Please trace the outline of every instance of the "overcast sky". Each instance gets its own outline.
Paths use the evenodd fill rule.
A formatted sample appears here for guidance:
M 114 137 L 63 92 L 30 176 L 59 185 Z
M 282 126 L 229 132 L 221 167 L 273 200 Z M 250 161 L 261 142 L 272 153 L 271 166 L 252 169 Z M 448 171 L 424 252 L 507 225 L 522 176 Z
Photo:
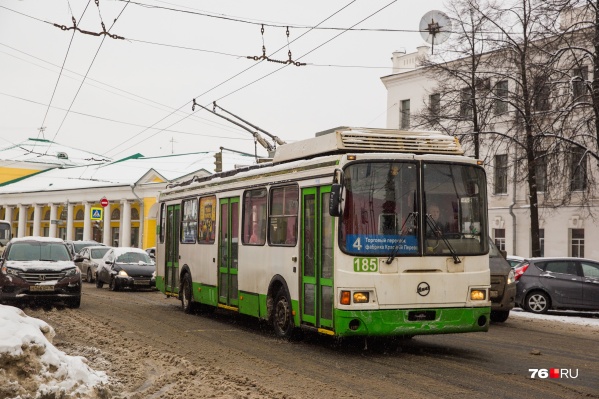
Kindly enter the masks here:
M 383 0 L 329 1 L 171 1 L 139 0 L 135 2 L 99 0 L 99 7 L 92 0 L 0 0 L 0 147 L 6 147 L 29 138 L 43 138 L 117 159 L 139 152 L 147 156 L 217 150 L 221 147 L 254 154 L 254 140 L 249 133 L 201 109 L 192 110 L 192 99 L 212 110 L 212 101 L 288 142 L 313 136 L 316 132 L 338 126 L 386 127 L 386 91 L 379 78 L 391 74 L 391 53 L 403 49 L 412 52 L 424 42 L 417 31 L 420 19 L 430 9 L 443 9 L 441 0 L 412 2 Z M 268 58 L 286 61 L 291 50 L 293 60 L 308 65 L 300 66 L 248 59 L 247 55 L 261 57 L 263 40 Z M 82 31 L 102 33 L 102 20 L 108 32 L 125 40 L 60 29 L 52 24 L 73 28 L 72 15 Z M 289 47 L 285 26 L 289 26 Z M 259 155 L 267 155 L 260 146 Z M 339 29 L 310 29 L 315 27 Z

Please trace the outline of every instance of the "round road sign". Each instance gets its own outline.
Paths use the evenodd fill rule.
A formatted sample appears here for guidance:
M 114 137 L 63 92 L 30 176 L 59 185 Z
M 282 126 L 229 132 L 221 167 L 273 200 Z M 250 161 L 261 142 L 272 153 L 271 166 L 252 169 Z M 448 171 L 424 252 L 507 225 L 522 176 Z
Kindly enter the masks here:
M 100 201 L 100 205 L 103 207 L 104 207 L 108 206 L 109 202 L 104 196 Z

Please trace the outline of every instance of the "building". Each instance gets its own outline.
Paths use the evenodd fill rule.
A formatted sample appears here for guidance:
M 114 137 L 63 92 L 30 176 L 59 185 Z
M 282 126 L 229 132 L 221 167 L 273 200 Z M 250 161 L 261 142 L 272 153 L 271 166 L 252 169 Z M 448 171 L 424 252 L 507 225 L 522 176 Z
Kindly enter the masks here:
M 523 256 L 531 256 L 530 202 L 526 185 L 518 183 L 517 169 L 514 165 L 515 156 L 509 149 L 503 150 L 499 146 L 486 154 L 491 154 L 486 160 L 485 167 L 488 175 L 489 215 L 489 233 L 500 248 L 506 250 L 508 254 Z M 437 83 L 427 72 L 426 68 L 420 67 L 420 60 L 430 54 L 430 48 L 420 47 L 413 53 L 394 52 L 392 58 L 392 74 L 380 78 L 387 90 L 387 128 L 414 129 L 413 118 L 426 108 L 440 110 L 442 106 L 439 101 L 439 96 L 434 91 Z M 572 201 L 572 204 L 557 208 L 539 207 L 539 214 L 541 250 L 544 256 L 581 256 L 599 260 L 599 248 L 588 244 L 599 240 L 599 226 L 596 220 L 588 215 L 599 212 L 599 198 L 591 197 L 582 208 L 580 202 Z M 589 161 L 582 164 L 572 162 L 563 164 L 561 174 L 572 175 L 576 173 L 593 173 Z M 539 178 L 537 192 L 541 205 L 544 193 Z M 544 179 L 557 178 L 545 174 Z M 487 142 L 487 150 L 494 144 Z M 501 87 L 498 81 L 494 87 Z
M 188 179 L 195 174 L 200 177 L 210 174 L 207 170 L 214 161 L 213 154 L 204 152 L 155 157 L 145 157 L 140 154 L 117 160 L 107 159 L 99 155 L 61 145 L 47 140 L 30 139 L 22 143 L 0 150 L 0 219 L 12 221 L 13 236 L 38 235 L 73 240 L 95 240 L 111 246 L 132 246 L 144 248 L 155 246 L 157 199 L 160 191 L 170 183 Z

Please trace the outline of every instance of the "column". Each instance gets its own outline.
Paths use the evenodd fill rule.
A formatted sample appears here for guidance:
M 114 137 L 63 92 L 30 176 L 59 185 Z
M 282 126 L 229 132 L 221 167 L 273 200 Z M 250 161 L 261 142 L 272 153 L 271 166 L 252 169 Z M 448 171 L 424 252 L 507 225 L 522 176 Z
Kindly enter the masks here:
M 22 237 L 26 236 L 27 218 L 27 209 L 28 209 L 27 205 L 18 204 L 19 210 L 19 217 L 17 235 L 18 237 Z
M 145 215 L 144 202 L 140 200 L 139 202 L 140 206 L 140 210 L 139 213 L 140 217 L 139 222 L 139 234 L 137 247 L 140 248 L 144 249 L 145 247 L 144 237 L 145 219 Z
M 112 246 L 111 237 L 111 212 L 110 205 L 109 205 L 104 208 L 103 233 L 103 244 L 104 244 L 108 246 Z
M 82 239 L 87 241 L 91 240 L 92 236 L 91 215 L 91 203 L 90 203 L 86 201 L 83 202 L 84 208 L 84 220 L 83 237 Z
M 50 209 L 50 218 L 49 233 L 49 237 L 53 238 L 57 237 L 58 225 L 58 217 L 57 213 L 58 209 L 58 205 L 53 203 L 49 203 Z
M 126 247 L 131 246 L 131 204 L 126 200 L 122 200 L 122 215 L 120 245 Z
M 67 211 L 66 232 L 66 240 L 73 240 L 73 227 L 74 217 L 73 213 L 74 209 L 74 205 L 71 203 L 67 202 Z
M 41 228 L 42 208 L 40 205 L 36 204 L 32 204 L 32 205 L 34 209 L 33 228 L 33 235 L 36 236 L 40 236 L 41 234 Z
M 5 206 L 5 220 L 10 222 L 11 224 L 11 237 L 13 236 L 14 232 L 13 213 L 13 207 L 11 206 Z

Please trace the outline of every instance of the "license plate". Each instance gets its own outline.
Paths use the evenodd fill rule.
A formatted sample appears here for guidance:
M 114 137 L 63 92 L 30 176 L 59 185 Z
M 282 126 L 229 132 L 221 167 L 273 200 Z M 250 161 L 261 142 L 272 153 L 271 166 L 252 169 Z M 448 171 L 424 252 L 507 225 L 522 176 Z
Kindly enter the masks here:
M 29 290 L 38 292 L 41 291 L 54 291 L 54 286 L 52 285 L 33 285 L 35 286 L 30 286 Z
M 494 290 L 490 290 L 490 296 L 491 298 L 495 298 L 498 297 L 498 291 Z
M 150 285 L 150 280 L 135 280 L 134 283 L 134 285 Z

